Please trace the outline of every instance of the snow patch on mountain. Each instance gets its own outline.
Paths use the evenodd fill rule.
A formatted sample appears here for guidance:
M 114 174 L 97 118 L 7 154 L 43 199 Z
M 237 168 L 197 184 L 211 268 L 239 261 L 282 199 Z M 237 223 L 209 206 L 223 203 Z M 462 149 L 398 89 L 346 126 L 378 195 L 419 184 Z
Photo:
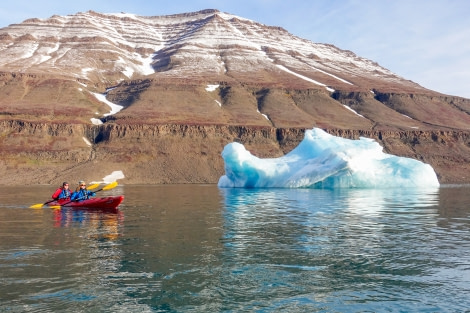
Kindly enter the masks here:
M 346 105 L 343 105 L 343 107 L 352 112 L 358 116 L 364 118 L 364 116 L 358 113 L 350 107 Z
M 106 99 L 106 93 L 102 94 L 97 93 L 93 93 L 93 94 L 98 100 L 107 104 L 111 109 L 112 110 L 108 113 L 104 114 L 104 116 L 107 116 L 112 115 L 117 113 L 123 109 L 123 106 L 115 104 L 111 102 Z
M 95 118 L 94 118 L 92 118 L 90 119 L 93 125 L 100 125 L 104 123 L 99 119 Z
M 215 91 L 219 86 L 218 84 L 214 84 L 214 85 L 209 84 L 205 89 L 206 91 L 211 92 Z
M 90 141 L 85 137 L 82 137 L 82 138 L 87 145 L 90 146 L 92 145 Z
M 26 50 L 25 48 L 24 54 L 20 57 L 23 59 L 31 58 L 34 54 L 39 46 L 39 44 L 38 43 L 34 43 L 30 45 L 29 46 Z
M 314 80 L 305 76 L 299 74 L 292 71 L 288 69 L 284 66 L 279 64 L 275 65 L 280 69 L 288 73 L 298 77 L 304 80 L 308 81 L 317 85 L 325 87 L 328 91 L 333 92 L 335 90 L 322 83 Z
M 313 69 L 322 73 L 329 76 L 334 78 L 342 82 L 350 85 L 354 85 L 354 84 L 348 81 L 337 76 L 322 70 L 318 68 L 312 67 Z
M 106 99 L 107 92 L 102 94 L 98 93 L 92 93 L 98 100 L 106 104 L 111 108 L 110 112 L 103 115 L 104 117 L 116 114 L 117 113 L 123 109 L 123 106 L 113 103 Z M 94 118 L 90 118 L 91 122 L 96 125 L 99 125 L 103 123 L 100 119 Z
M 256 111 L 261 114 L 265 119 L 269 121 L 270 120 L 268 116 L 267 115 L 262 113 L 258 110 Z

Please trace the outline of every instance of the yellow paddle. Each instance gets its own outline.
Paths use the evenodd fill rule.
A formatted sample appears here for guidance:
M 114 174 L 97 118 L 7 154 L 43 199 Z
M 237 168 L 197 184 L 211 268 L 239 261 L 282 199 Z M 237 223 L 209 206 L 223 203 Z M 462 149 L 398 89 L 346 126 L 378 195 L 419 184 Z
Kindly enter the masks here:
M 52 202 L 56 201 L 56 199 L 55 199 L 48 201 L 44 203 L 35 204 L 30 206 L 30 208 L 37 209 L 41 208 L 45 205 Z
M 98 187 L 99 187 L 100 184 L 98 183 L 93 184 L 89 185 L 87 189 L 94 189 Z
M 103 187 L 96 191 L 95 192 L 95 193 L 103 190 L 109 190 L 114 188 L 119 184 L 115 181 Z M 66 205 L 74 201 L 69 201 L 60 205 L 50 206 L 50 208 L 57 209 L 61 208 L 61 207 Z
M 45 205 L 52 202 L 57 201 L 54 199 L 49 201 L 48 201 L 44 203 L 35 204 L 30 206 L 30 208 L 37 209 L 41 208 Z M 100 184 L 98 183 L 94 183 L 96 184 L 89 185 L 88 188 L 89 189 L 93 189 L 97 188 Z M 114 185 L 113 189 L 115 187 Z

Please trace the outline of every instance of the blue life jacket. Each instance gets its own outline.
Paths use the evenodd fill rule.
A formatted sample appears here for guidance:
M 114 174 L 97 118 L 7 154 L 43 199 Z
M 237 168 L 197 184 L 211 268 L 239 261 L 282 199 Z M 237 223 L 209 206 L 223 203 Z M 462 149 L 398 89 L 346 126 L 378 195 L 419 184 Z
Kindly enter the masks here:
M 62 189 L 61 193 L 59 194 L 58 199 L 66 199 L 70 197 L 71 195 L 71 193 L 69 189 Z
M 90 198 L 90 196 L 95 196 L 95 193 L 91 191 L 89 191 L 85 189 L 80 189 L 80 190 L 73 193 L 71 197 L 71 201 L 80 201 L 85 200 Z

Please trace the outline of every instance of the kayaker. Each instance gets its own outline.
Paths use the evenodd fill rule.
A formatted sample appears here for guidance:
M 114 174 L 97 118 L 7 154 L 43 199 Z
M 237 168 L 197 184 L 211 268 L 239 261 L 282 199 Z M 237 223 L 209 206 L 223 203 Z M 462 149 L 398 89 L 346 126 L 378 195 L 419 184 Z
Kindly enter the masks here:
M 62 186 L 57 189 L 53 194 L 52 197 L 52 199 L 56 200 L 65 199 L 69 200 L 72 194 L 72 193 L 69 188 L 69 184 L 67 182 L 63 182 Z
M 77 190 L 73 193 L 71 197 L 71 201 L 80 201 L 88 199 L 93 196 L 95 196 L 95 193 L 86 189 L 86 185 L 84 181 L 80 181 Z

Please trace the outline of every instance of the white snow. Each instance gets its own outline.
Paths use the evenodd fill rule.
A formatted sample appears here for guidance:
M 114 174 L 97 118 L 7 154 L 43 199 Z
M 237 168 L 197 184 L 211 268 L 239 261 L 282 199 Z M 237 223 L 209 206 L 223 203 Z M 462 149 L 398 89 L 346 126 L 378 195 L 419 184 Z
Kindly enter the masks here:
M 104 123 L 99 119 L 95 118 L 91 118 L 90 121 L 91 119 L 92 124 L 96 125 L 100 125 Z
M 51 54 L 59 50 L 60 44 L 58 43 L 56 43 L 54 47 L 50 48 L 47 53 L 50 54 Z
M 218 89 L 220 85 L 218 84 L 208 84 L 205 89 L 208 92 L 213 92 Z M 220 106 L 218 107 L 222 107 L 222 104 L 217 100 L 213 100 Z
M 117 113 L 124 108 L 123 107 L 123 106 L 115 104 L 111 102 L 106 99 L 106 93 L 102 94 L 96 93 L 92 93 L 98 100 L 105 103 L 109 106 L 110 106 L 111 110 L 109 113 L 103 115 L 106 116 L 112 115 Z
M 413 118 L 407 115 L 403 114 L 401 115 L 409 119 L 413 119 Z
M 102 178 L 102 182 L 105 183 L 109 183 L 119 180 L 117 179 L 121 179 L 125 178 L 125 177 L 122 171 L 120 170 L 116 171 L 114 171 L 110 174 Z
M 83 76 L 86 77 L 87 77 L 88 72 L 90 72 L 94 70 L 93 68 L 82 68 L 82 69 L 81 71 Z
M 140 55 L 136 54 L 135 55 L 141 57 L 139 58 L 141 61 L 143 66 L 139 67 L 140 73 L 142 73 L 144 75 L 149 75 L 155 73 L 155 71 L 153 67 L 152 68 L 152 63 L 154 60 L 155 53 L 154 53 L 145 58 L 142 58 Z
M 108 91 L 112 89 L 113 88 L 109 88 L 104 94 L 96 93 L 92 93 L 99 101 L 103 102 L 108 105 L 111 109 L 112 110 L 108 113 L 107 113 L 102 116 L 109 116 L 117 113 L 123 109 L 123 106 L 115 104 L 106 99 L 106 95 Z M 100 125 L 104 123 L 99 119 L 95 118 L 93 118 L 89 119 L 91 120 L 92 124 L 96 125 Z
M 258 109 L 257 112 L 261 114 L 263 116 L 268 120 L 269 120 L 269 117 L 265 114 L 261 113 Z
M 120 58 L 116 61 L 116 64 L 122 64 L 124 67 L 123 71 L 122 69 L 121 71 L 126 77 L 131 78 L 134 72 L 134 69 L 132 67 L 128 66 L 124 59 L 122 57 L 118 57 Z
M 134 73 L 137 72 L 143 75 L 149 75 L 155 72 L 152 65 L 154 54 L 152 54 L 147 57 L 143 57 L 137 53 L 133 53 L 131 57 L 132 57 L 131 61 L 126 61 L 121 57 L 116 61 L 116 65 L 119 65 L 124 68 L 121 71 L 126 77 L 131 78 Z
M 354 110 L 348 106 L 347 105 L 343 105 L 344 107 L 358 116 L 362 117 L 363 119 L 364 117 L 364 116 L 358 113 Z
M 83 137 L 82 138 L 87 145 L 89 146 L 93 145 L 91 143 L 87 138 Z
M 212 84 L 214 85 L 209 84 L 205 89 L 206 91 L 211 92 L 215 91 L 219 86 L 219 84 Z
M 26 59 L 32 57 L 37 49 L 38 49 L 39 44 L 37 43 L 32 43 L 34 44 L 30 45 L 28 49 L 25 49 L 24 54 L 20 57 Z
M 127 67 L 123 70 L 122 71 L 122 72 L 126 77 L 131 78 L 134 72 L 134 71 L 131 67 Z
M 342 82 L 350 85 L 355 85 L 350 82 L 337 76 L 322 70 L 318 68 L 313 67 L 311 67 L 317 71 L 321 72 L 322 73 L 338 80 Z
M 375 140 L 362 137 L 358 140 L 351 140 L 333 136 L 316 127 L 306 131 L 304 140 L 292 151 L 283 157 L 271 159 L 261 159 L 254 156 L 239 143 L 234 142 L 226 145 L 222 153 L 225 164 L 225 175 L 219 178 L 218 186 L 224 188 L 236 187 L 249 188 L 264 187 L 271 188 L 376 188 L 433 187 L 440 186 L 437 177 L 432 167 L 417 160 L 385 154 L 382 147 Z
M 39 63 L 39 64 L 47 61 L 51 59 L 52 57 L 48 55 L 44 56 L 40 56 L 38 63 Z
M 294 72 L 288 69 L 284 66 L 279 64 L 275 65 L 280 69 L 289 73 L 300 78 L 315 84 L 318 85 L 325 87 L 328 91 L 333 92 L 335 90 L 322 83 L 302 75 Z

